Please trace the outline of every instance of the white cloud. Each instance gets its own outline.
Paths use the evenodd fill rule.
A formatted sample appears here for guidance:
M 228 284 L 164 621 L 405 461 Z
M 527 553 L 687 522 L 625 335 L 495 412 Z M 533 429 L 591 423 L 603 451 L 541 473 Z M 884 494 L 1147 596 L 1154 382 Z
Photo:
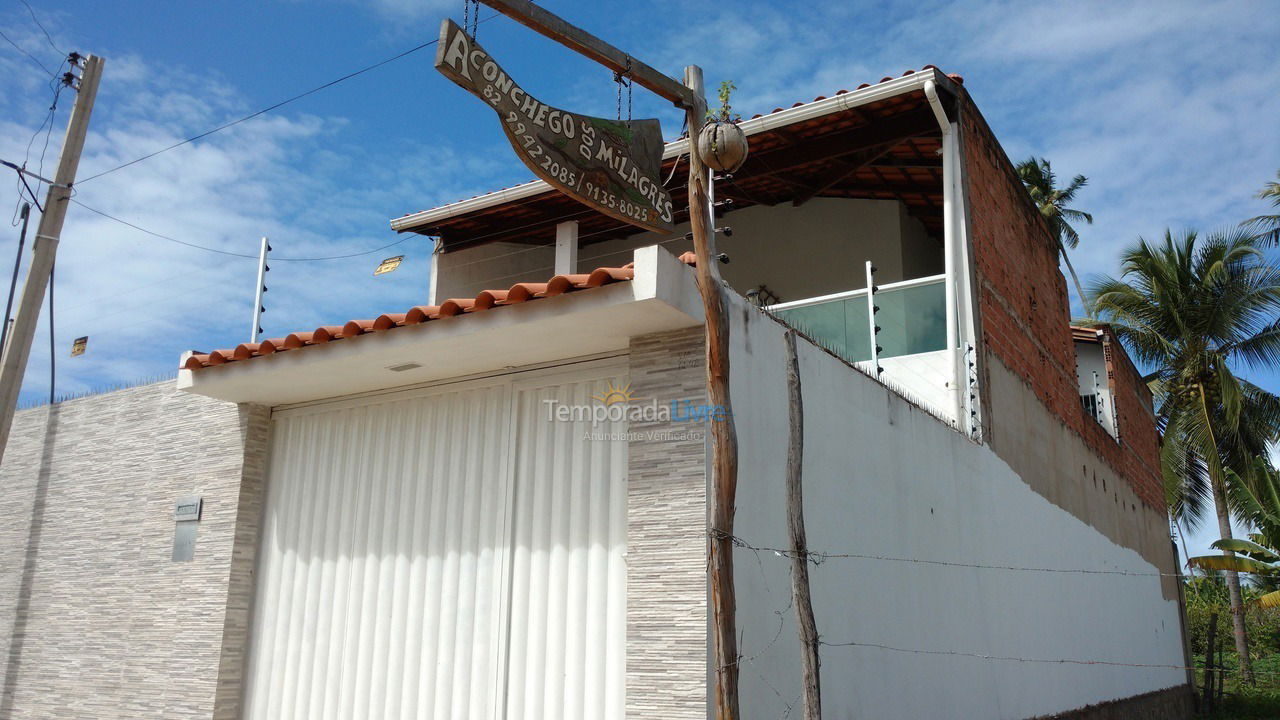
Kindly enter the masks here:
M 161 234 L 227 251 L 254 255 L 261 235 L 271 236 L 276 257 L 314 257 L 371 249 L 401 239 L 387 228 L 386 219 L 398 210 L 480 188 L 450 187 L 440 176 L 475 178 L 489 171 L 484 152 L 463 160 L 447 149 L 405 148 L 395 159 L 363 157 L 344 142 L 344 119 L 293 114 L 267 115 L 113 173 L 77 184 L 77 201 Z M 246 339 L 252 305 L 255 260 L 199 251 L 151 237 L 72 204 L 63 233 L 57 268 L 58 391 L 81 392 L 106 383 L 125 382 L 175 368 L 181 350 L 231 346 Z M 244 113 L 249 109 L 244 99 L 227 85 L 176 70 L 153 67 L 140 57 L 111 58 L 78 175 L 84 179 Z M 399 272 L 375 279 L 370 275 L 381 254 L 346 261 L 307 263 L 271 261 L 264 324 L 268 336 L 421 302 L 426 292 L 427 241 L 410 235 L 388 255 L 415 250 Z M 40 114 L 24 107 L 6 111 L 0 120 L 0 157 L 21 161 Z M 30 400 L 48 392 L 48 329 L 42 325 L 34 345 L 23 396 Z M 58 112 L 47 170 L 53 168 L 71 98 L 68 92 Z M 0 208 L 10 209 L 18 199 L 9 175 L 0 186 Z M 89 354 L 68 358 L 72 337 L 89 335 Z M 26 97 L 28 106 L 46 102 L 39 92 L 0 93 Z

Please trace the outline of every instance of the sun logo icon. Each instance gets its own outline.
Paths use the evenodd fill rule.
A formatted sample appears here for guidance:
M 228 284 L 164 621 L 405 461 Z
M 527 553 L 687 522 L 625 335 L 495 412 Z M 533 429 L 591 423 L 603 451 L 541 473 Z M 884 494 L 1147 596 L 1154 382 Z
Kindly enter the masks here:
M 633 396 L 629 383 L 620 387 L 615 386 L 611 380 L 605 392 L 601 394 L 592 396 L 596 400 L 607 406 L 609 406 L 620 403 L 629 403 L 637 399 Z

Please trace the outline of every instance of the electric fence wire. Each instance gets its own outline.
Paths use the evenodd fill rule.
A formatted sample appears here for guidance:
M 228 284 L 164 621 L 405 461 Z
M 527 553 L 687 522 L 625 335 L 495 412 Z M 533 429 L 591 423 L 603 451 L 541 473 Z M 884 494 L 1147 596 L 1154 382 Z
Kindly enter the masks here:
M 312 88 L 249 114 L 116 166 L 78 181 L 77 185 L 82 184 L 131 166 L 161 154 L 194 142 L 270 112 L 324 90 L 418 52 L 439 42 L 437 38 L 410 48 L 395 55 Z M 477 22 L 482 23 L 497 17 L 497 12 Z

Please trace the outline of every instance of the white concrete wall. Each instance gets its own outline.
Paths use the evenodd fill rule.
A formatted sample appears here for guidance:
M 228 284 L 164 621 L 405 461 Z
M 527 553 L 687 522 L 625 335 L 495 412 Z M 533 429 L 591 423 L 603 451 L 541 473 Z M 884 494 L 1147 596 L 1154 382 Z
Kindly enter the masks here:
M 880 365 L 884 371 L 880 379 L 913 401 L 943 417 L 954 419 L 954 399 L 947 387 L 952 378 L 949 372 L 950 354 L 945 350 L 880 359 Z M 870 374 L 873 370 L 869 361 L 860 365 Z
M 734 235 L 717 237 L 718 251 L 729 254 L 731 263 L 722 267 L 723 278 L 741 294 L 765 284 L 786 302 L 865 287 L 865 263 L 869 258 L 877 265 L 880 284 L 942 273 L 942 244 L 926 236 L 925 229 L 896 201 L 817 198 L 797 208 L 789 204 L 750 207 L 727 214 L 717 224 L 731 226 Z M 482 289 L 505 288 L 518 281 L 550 278 L 554 262 L 553 234 L 548 232 L 545 247 L 501 243 L 438 256 L 440 292 L 436 299 L 473 296 Z M 682 223 L 671 237 L 644 232 L 627 238 L 584 246 L 579 253 L 579 271 L 629 262 L 631 249 L 656 244 L 677 255 L 693 248 L 683 237 L 689 227 Z
M 1108 388 L 1108 380 L 1104 352 L 1101 343 L 1076 342 L 1074 345 L 1076 354 L 1079 391 L 1081 395 L 1091 394 L 1095 391 L 1094 374 L 1096 372 L 1098 385 L 1103 389 Z
M 1098 392 L 1101 417 L 1100 421 L 1112 436 L 1117 436 L 1116 417 L 1114 405 L 1114 394 L 1110 386 L 1103 344 L 1098 343 L 1075 342 L 1079 394 L 1090 395 Z
M 828 354 L 799 341 L 805 415 L 804 484 L 806 522 L 811 550 L 1006 566 L 1118 570 L 1156 574 L 1157 568 L 1038 494 L 987 447 L 976 445 Z M 1183 664 L 1178 606 L 1163 598 L 1159 577 L 1054 573 L 952 567 L 863 559 L 830 559 L 810 569 L 818 634 L 826 643 L 874 643 L 909 650 L 945 651 L 1035 659 L 1068 659 L 1163 665 Z M 822 646 L 821 654 L 825 718 L 1029 718 L 1180 685 L 1187 679 L 1182 670 L 1004 661 L 961 656 L 906 653 L 874 648 Z M 732 391 L 741 454 L 736 535 L 756 547 L 787 547 L 784 471 L 788 427 L 782 326 L 735 301 L 731 309 Z M 743 718 L 776 718 L 800 702 L 799 651 L 790 602 L 789 561 L 768 551 L 736 551 Z
M 434 256 L 433 261 L 438 263 L 436 277 L 439 287 L 435 295 L 437 304 L 451 298 L 471 298 L 484 289 L 505 289 L 518 282 L 543 281 L 554 274 L 554 234 L 549 234 L 544 245 L 500 242 Z

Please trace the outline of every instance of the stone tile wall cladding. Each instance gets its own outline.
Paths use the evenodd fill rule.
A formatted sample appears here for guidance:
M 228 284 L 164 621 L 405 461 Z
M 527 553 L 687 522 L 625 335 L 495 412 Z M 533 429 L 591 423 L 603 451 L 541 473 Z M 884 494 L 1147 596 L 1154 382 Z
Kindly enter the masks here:
M 707 667 L 706 516 L 707 450 L 704 425 L 684 422 L 630 424 L 628 495 L 627 686 L 627 718 L 651 720 L 703 719 L 707 717 Z M 704 332 L 699 328 L 633 338 L 630 349 L 630 377 L 632 393 L 641 402 L 670 403 L 672 399 L 702 402 L 705 397 Z M 646 435 L 670 432 L 672 437 Z
M 1071 320 L 1065 279 L 1058 266 L 1058 255 L 1045 223 L 1024 192 L 1011 164 L 976 107 L 966 98 L 961 101 L 961 125 L 977 297 L 984 349 L 1021 377 L 1055 416 L 1072 429 L 1132 487 L 1144 504 L 1163 513 L 1165 508 L 1156 450 L 1157 436 L 1149 400 L 1142 401 L 1146 391 L 1136 370 L 1127 362 L 1109 362 L 1109 372 L 1115 391 L 1120 439 L 1119 444 L 1082 410 L 1078 395 L 1075 354 L 1069 326 Z M 994 435 L 1000 434 L 999 418 L 989 418 Z M 1115 353 L 1108 347 L 1109 361 Z
M 0 710 L 2 718 L 234 718 L 238 711 L 239 675 L 246 633 L 269 415 L 265 408 L 242 407 L 176 391 L 172 380 L 19 412 L 0 472 L 0 648 L 3 681 Z M 188 495 L 201 495 L 204 505 L 192 562 L 171 562 L 175 500 Z

